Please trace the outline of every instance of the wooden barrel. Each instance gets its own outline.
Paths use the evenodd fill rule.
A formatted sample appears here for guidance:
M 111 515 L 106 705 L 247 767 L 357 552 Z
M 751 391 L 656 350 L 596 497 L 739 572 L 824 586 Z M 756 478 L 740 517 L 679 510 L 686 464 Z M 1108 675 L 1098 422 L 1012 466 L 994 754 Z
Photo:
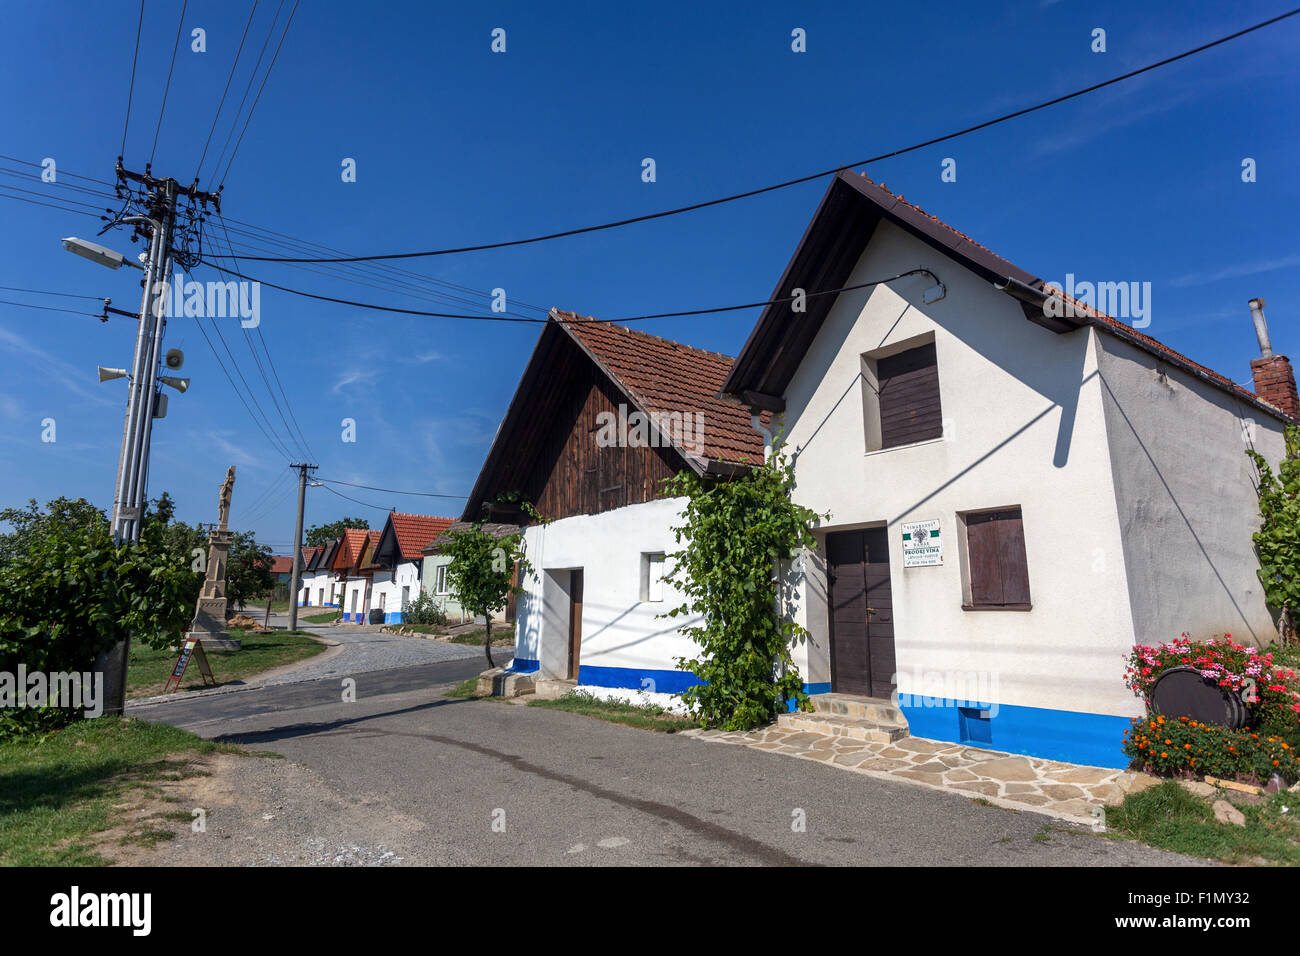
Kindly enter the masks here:
M 1221 725 L 1235 729 L 1247 726 L 1251 716 L 1239 693 L 1219 686 L 1213 680 L 1206 678 L 1193 666 L 1179 665 L 1165 670 L 1158 675 L 1150 691 L 1149 702 L 1153 713 L 1175 718 L 1186 717 L 1195 721 Z

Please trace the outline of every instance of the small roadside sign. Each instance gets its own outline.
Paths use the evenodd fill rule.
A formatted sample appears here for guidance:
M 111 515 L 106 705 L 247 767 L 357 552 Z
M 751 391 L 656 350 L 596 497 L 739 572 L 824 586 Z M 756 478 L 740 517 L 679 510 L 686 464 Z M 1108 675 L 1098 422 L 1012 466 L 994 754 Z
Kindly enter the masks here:
M 205 684 L 217 686 L 200 640 L 196 638 L 186 638 L 183 642 L 181 650 L 176 662 L 165 686 L 164 693 L 170 693 L 180 688 L 186 668 L 192 658 L 196 660 Z
M 902 523 L 902 544 L 905 567 L 942 566 L 942 543 L 938 518 L 924 521 Z

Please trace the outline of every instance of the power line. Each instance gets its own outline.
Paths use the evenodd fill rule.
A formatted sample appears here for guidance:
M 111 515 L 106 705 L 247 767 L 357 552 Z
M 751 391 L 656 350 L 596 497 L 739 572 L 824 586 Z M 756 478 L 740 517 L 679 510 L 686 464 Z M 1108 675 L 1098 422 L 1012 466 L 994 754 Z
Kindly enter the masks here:
M 221 169 L 223 160 L 229 147 L 235 131 L 239 126 L 239 120 L 266 51 L 272 37 L 285 1 L 280 0 L 269 29 L 264 40 L 257 59 L 251 72 L 239 105 L 237 109 L 229 131 L 214 165 L 214 179 L 216 171 Z
M 405 495 L 467 500 L 469 496 L 422 492 L 404 491 L 352 483 L 325 478 L 317 477 L 317 481 L 382 492 Z
M 813 298 L 862 289 L 907 276 L 929 272 L 923 269 L 914 269 L 883 279 L 826 290 L 779 297 L 763 301 L 715 307 L 655 313 L 624 317 L 599 319 L 593 318 L 567 320 L 572 324 L 620 324 L 664 318 L 686 317 L 735 311 L 792 302 L 802 298 Z M 546 319 L 496 315 L 491 316 L 434 312 L 371 304 L 316 294 L 290 288 L 250 277 L 231 268 L 229 273 L 242 279 L 308 298 L 377 311 L 421 316 L 473 321 L 545 324 Z
M 346 257 L 294 258 L 243 256 L 237 258 L 253 261 L 284 262 L 353 262 L 391 260 L 439 256 L 520 246 L 616 228 L 664 218 L 757 196 L 812 181 L 849 169 L 872 164 L 945 142 L 1060 104 L 1160 68 L 1269 26 L 1300 13 L 1299 7 L 1223 37 L 1120 75 L 965 128 L 855 162 L 759 188 L 654 213 L 521 239 L 425 251 Z
M 271 446 L 288 459 L 292 459 L 292 455 L 285 450 L 282 444 L 277 442 L 257 418 L 233 379 L 203 326 L 201 319 L 196 319 L 195 324 L 207 343 L 221 369 L 230 383 L 233 390 L 245 408 L 256 427 L 260 430 Z
M 0 300 L 0 304 L 10 305 L 18 307 L 73 314 L 80 315 L 86 315 L 99 318 L 99 315 L 95 313 L 86 313 L 75 310 L 27 303 L 18 302 L 10 300 Z
M 228 175 L 242 141 L 250 123 L 268 79 L 273 69 L 299 4 L 300 0 L 295 0 L 274 54 L 266 72 L 263 76 L 262 82 L 247 115 L 244 126 L 227 163 L 225 171 L 219 181 L 223 184 Z
M 68 172 L 60 168 L 59 174 L 82 180 L 96 183 L 113 188 L 114 183 Z M 38 168 L 42 168 L 42 164 L 5 155 L 0 154 L 0 159 Z
M 221 342 L 234 369 L 245 389 L 255 408 L 260 412 L 265 423 L 280 450 L 288 459 L 292 460 L 294 455 L 279 437 L 267 414 L 249 385 L 232 353 L 218 323 L 213 319 L 209 318 L 209 322 Z M 201 324 L 196 318 L 196 325 Z
M 11 291 L 15 291 L 27 293 L 65 297 L 89 299 L 99 301 L 103 301 L 103 297 L 43 290 L 13 287 L 0 286 L 0 290 Z
M 149 163 L 153 163 L 154 157 L 164 115 L 181 34 L 183 28 L 185 15 L 187 8 L 188 0 L 184 0 L 179 20 L 170 64 L 164 91 L 164 95 L 161 106 L 153 144 L 151 150 Z
M 252 8 L 244 30 L 220 100 L 195 174 L 195 180 L 198 181 L 214 133 L 217 126 L 232 81 L 235 75 L 242 52 L 260 0 L 254 0 Z
M 246 342 L 271 396 L 274 404 L 290 438 L 296 443 L 301 439 L 301 448 L 306 452 L 306 456 L 314 460 L 315 456 L 297 420 L 287 395 L 284 390 L 272 357 L 266 346 L 259 322 L 257 329 L 257 334 L 262 346 L 262 350 L 279 386 L 281 395 L 293 421 L 293 429 L 289 424 L 271 386 L 261 362 L 252 346 L 252 337 L 244 327 Z M 222 226 L 228 248 L 229 246 L 229 236 L 225 228 L 224 218 L 218 213 L 218 220 Z M 296 427 L 298 438 L 293 436 Z
M 0 199 L 9 199 L 34 205 L 57 209 L 64 212 L 82 215 L 97 219 L 101 218 L 93 213 L 86 212 L 82 210 L 70 208 L 66 206 L 24 198 L 20 196 L 12 196 L 5 193 L 0 193 Z M 14 188 L 8 187 L 0 186 L 0 188 Z
M 138 60 L 139 49 L 144 10 L 144 0 L 140 0 L 140 6 L 136 37 L 128 95 L 128 99 L 121 146 L 119 155 L 124 156 L 133 95 L 134 82 Z
M 394 509 L 379 506 L 350 497 L 339 492 L 327 485 L 321 485 L 328 491 L 337 496 L 361 505 L 367 507 L 387 513 L 389 513 Z
M 53 198 L 63 203 L 103 211 L 112 211 L 105 207 L 97 206 L 93 204 L 71 199 L 61 196 L 51 197 L 44 193 L 6 184 L 2 184 L 0 188 L 8 189 L 34 196 L 40 196 L 44 198 Z

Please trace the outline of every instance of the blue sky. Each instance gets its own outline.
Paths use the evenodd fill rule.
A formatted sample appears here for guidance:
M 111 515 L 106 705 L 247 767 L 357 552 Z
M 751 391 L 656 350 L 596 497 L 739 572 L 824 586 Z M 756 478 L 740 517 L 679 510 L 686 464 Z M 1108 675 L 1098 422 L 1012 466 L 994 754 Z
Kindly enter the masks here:
M 227 219 L 356 253 L 410 251 L 523 237 L 683 205 L 852 162 L 1084 86 L 1283 12 L 1285 3 L 752 4 L 367 4 L 303 0 L 224 185 Z M 866 173 L 1029 271 L 1045 277 L 1152 282 L 1151 335 L 1242 383 L 1257 352 L 1246 300 L 1266 297 L 1275 350 L 1300 354 L 1294 317 L 1300 293 L 1300 187 L 1296 174 L 1300 17 L 1135 80 L 971 136 L 867 167 Z M 370 486 L 467 494 L 540 329 L 372 313 L 262 289 L 261 328 L 293 411 L 326 477 Z M 328 295 L 426 310 L 487 312 L 489 289 L 504 288 L 513 310 L 536 317 L 520 303 L 613 317 L 766 299 L 827 184 L 821 181 L 699 212 L 557 242 L 400 263 L 402 267 L 476 291 L 459 293 L 478 306 L 405 297 L 397 285 L 371 274 L 375 288 L 283 265 L 246 263 L 254 277 Z M 10 5 L 0 44 L 0 153 L 31 163 L 56 160 L 60 184 L 42 184 L 39 169 L 0 159 L 0 197 L 21 189 L 99 204 L 67 172 L 109 181 L 122 137 L 138 5 L 117 0 Z M 109 507 L 126 397 L 124 382 L 97 383 L 95 365 L 129 365 L 133 323 L 0 305 L 0 504 L 82 495 Z M 191 319 L 173 318 L 165 345 L 184 349 L 191 388 L 155 426 L 150 494 L 170 490 L 185 521 L 214 521 L 217 488 L 229 463 L 239 467 L 232 521 L 282 551 L 293 535 L 294 500 L 285 459 L 254 426 Z M 162 123 L 154 173 L 192 179 L 252 3 L 191 0 Z M 62 251 L 61 236 L 95 236 L 97 221 L 71 212 L 0 198 L 0 285 L 108 297 L 125 310 L 139 306 L 135 270 L 111 272 Z M 125 161 L 137 169 L 149 158 L 181 2 L 148 0 Z M 307 524 L 359 513 L 381 523 L 385 509 L 457 515 L 461 502 L 338 488 L 380 511 L 310 489 Z M 757 315 L 753 312 L 642 323 L 642 329 L 734 355 Z M 215 139 L 222 143 L 279 0 L 261 0 Z M 284 428 L 233 320 L 222 329 L 256 397 L 283 438 Z M 3 291 L 0 298 L 78 309 L 95 303 Z M 191 29 L 206 30 L 206 53 L 190 52 Z M 793 28 L 807 30 L 807 53 L 791 52 Z M 491 53 L 491 30 L 506 29 L 506 53 Z M 942 160 L 957 159 L 957 182 L 940 181 Z M 657 182 L 641 182 L 642 158 L 655 158 Z M 134 253 L 122 230 L 98 241 Z M 1257 182 L 1241 182 L 1244 157 L 1257 161 Z M 56 419 L 56 442 L 41 442 L 43 418 Z M 342 182 L 343 159 L 357 160 L 357 182 Z M 342 419 L 356 420 L 356 443 L 342 442 Z M 1106 53 L 1089 49 L 1096 27 L 1106 29 Z

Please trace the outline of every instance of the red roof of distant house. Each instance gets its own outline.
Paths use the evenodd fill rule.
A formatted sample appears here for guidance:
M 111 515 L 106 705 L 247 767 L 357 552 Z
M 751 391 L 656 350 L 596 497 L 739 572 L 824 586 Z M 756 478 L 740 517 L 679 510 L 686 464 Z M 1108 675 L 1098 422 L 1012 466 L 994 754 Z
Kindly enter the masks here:
M 292 556 L 274 556 L 272 563 L 271 573 L 276 574 L 289 574 L 292 572 L 293 560 Z
M 333 568 L 339 570 L 356 567 L 363 545 L 370 534 L 379 534 L 363 529 L 345 529 L 338 551 L 333 562 Z
M 449 517 L 431 516 L 391 512 L 389 517 L 402 559 L 408 561 L 418 561 L 422 559 L 423 551 L 433 539 L 442 534 L 456 520 Z
M 582 318 L 573 313 L 553 309 L 552 313 L 597 363 L 651 416 L 697 414 L 699 447 L 683 449 L 699 458 L 737 463 L 760 464 L 764 459 L 763 437 L 752 428 L 749 411 L 737 403 L 719 398 L 721 387 L 733 365 L 733 358 L 614 324 Z

